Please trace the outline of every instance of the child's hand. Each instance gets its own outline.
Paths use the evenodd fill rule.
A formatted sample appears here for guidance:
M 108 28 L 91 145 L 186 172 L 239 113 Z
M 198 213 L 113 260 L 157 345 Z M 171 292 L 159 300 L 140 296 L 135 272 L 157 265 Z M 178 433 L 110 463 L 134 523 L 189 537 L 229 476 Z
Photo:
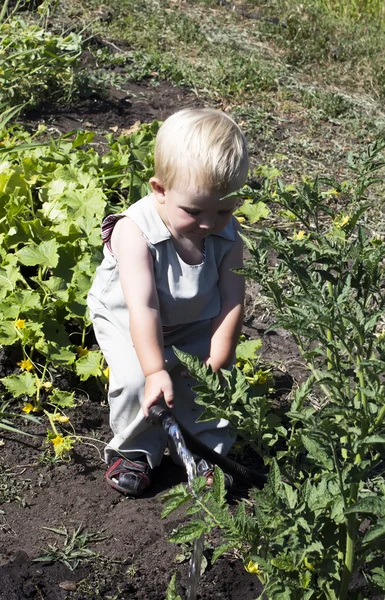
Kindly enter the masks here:
M 142 411 L 147 419 L 149 408 L 157 403 L 160 399 L 164 398 L 166 404 L 169 408 L 173 408 L 173 384 L 169 374 L 166 370 L 161 370 L 146 377 L 146 380 L 144 394 L 144 399 L 142 405 Z

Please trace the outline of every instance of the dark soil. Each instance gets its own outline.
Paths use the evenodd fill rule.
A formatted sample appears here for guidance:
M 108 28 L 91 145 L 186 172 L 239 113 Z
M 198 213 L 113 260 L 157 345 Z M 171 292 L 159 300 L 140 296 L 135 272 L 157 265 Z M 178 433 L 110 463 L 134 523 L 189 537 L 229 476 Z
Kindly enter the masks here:
M 125 498 L 104 483 L 105 464 L 102 459 L 103 442 L 109 440 L 108 409 L 101 395 L 84 387 L 77 392 L 79 403 L 71 418 L 77 434 L 85 437 L 84 443 L 77 443 L 70 462 L 53 463 L 45 444 L 46 426 L 23 425 L 23 430 L 35 433 L 37 437 L 27 437 L 6 432 L 2 435 L 0 465 L 0 600 L 90 600 L 97 599 L 164 600 L 171 574 L 176 571 L 180 595 L 185 599 L 188 573 L 188 560 L 181 561 L 182 550 L 166 540 L 171 532 L 183 519 L 183 513 L 161 520 L 162 494 L 176 484 L 187 479 L 183 469 L 174 465 L 167 455 L 155 474 L 154 484 L 150 493 L 139 499 Z M 154 87 L 150 82 L 133 83 L 125 92 L 113 90 L 104 98 L 90 98 L 66 107 L 45 107 L 37 113 L 29 115 L 27 125 L 35 128 L 38 123 L 45 123 L 52 131 L 67 132 L 77 128 L 93 129 L 102 143 L 104 133 L 126 130 L 137 121 L 146 122 L 163 118 L 185 106 L 200 106 L 204 103 L 188 90 L 163 82 Z M 263 356 L 280 369 L 280 392 L 285 393 L 295 380 L 300 380 L 304 372 L 299 360 L 298 351 L 286 332 L 265 333 L 269 318 L 255 302 L 258 290 L 252 285 L 248 290 L 246 334 L 264 339 Z M 211 549 L 207 549 L 208 566 L 199 584 L 199 598 L 207 600 L 254 600 L 262 592 L 257 577 L 246 572 L 240 560 L 230 553 L 210 566 Z M 33 561 L 46 553 L 49 544 L 63 549 L 65 537 L 48 529 L 64 527 L 71 533 L 81 526 L 87 532 L 104 532 L 105 540 L 87 546 L 96 554 L 81 562 L 74 571 L 60 561 L 49 564 Z M 1 376 L 9 375 L 15 367 L 18 357 L 3 352 L 0 361 Z
M 176 87 L 166 81 L 156 82 L 143 80 L 139 82 L 126 84 L 124 91 L 111 88 L 107 89 L 103 97 L 95 96 L 78 101 L 74 104 L 62 105 L 46 105 L 28 114 L 25 124 L 36 128 L 37 124 L 47 125 L 52 132 L 67 133 L 75 129 L 85 129 L 96 132 L 96 139 L 100 141 L 106 133 L 123 133 L 131 127 L 135 122 L 146 123 L 155 120 L 163 120 L 181 108 L 190 107 L 200 107 L 204 105 L 203 101 L 186 88 Z

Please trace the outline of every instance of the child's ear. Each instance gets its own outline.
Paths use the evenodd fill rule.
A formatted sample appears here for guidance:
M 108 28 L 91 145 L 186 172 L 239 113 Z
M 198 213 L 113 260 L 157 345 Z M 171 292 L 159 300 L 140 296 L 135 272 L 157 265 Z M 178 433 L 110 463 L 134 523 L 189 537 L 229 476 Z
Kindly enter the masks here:
M 153 192 L 157 200 L 160 204 L 164 204 L 165 200 L 165 196 L 166 192 L 164 187 L 161 183 L 159 179 L 156 177 L 151 177 L 149 181 L 150 184 Z

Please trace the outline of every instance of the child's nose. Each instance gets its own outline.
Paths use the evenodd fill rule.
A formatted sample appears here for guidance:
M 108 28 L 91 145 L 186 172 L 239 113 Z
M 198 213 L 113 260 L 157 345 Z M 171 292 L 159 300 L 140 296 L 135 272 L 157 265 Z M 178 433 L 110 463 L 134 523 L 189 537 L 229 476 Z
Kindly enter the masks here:
M 215 227 L 215 220 L 213 217 L 207 216 L 206 217 L 202 217 L 200 221 L 200 227 L 203 229 L 211 229 Z

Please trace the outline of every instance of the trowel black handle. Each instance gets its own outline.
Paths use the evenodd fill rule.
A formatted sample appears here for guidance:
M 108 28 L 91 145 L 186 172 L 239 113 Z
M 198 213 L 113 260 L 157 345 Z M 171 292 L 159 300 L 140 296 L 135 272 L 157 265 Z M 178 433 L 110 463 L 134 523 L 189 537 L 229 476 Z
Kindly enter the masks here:
M 167 408 L 166 408 L 158 404 L 151 406 L 148 412 L 148 420 L 152 423 L 156 425 L 162 425 L 165 419 L 173 415 Z

